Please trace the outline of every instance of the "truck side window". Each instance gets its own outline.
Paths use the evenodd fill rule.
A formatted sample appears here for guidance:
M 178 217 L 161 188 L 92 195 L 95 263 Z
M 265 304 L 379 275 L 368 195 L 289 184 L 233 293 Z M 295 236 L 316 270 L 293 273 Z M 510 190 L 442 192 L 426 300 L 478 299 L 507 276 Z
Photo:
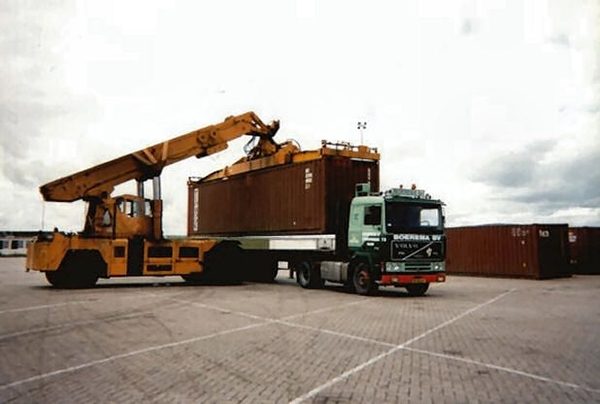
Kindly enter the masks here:
M 381 205 L 372 205 L 370 206 L 365 206 L 364 211 L 364 225 L 381 225 Z
M 139 217 L 143 216 L 143 210 L 145 206 L 142 201 L 138 200 L 134 200 L 133 202 L 132 200 L 132 217 Z
M 118 203 L 118 207 L 121 212 L 130 217 L 134 217 L 134 205 L 132 201 L 130 200 L 124 199 L 126 200 L 119 200 Z
M 129 216 L 131 216 L 132 211 L 131 213 L 132 208 L 131 201 L 123 199 L 118 199 L 117 202 L 117 209 L 123 213 Z
M 104 211 L 102 219 L 102 226 L 105 227 L 109 227 L 111 224 L 111 216 L 109 210 L 105 208 Z

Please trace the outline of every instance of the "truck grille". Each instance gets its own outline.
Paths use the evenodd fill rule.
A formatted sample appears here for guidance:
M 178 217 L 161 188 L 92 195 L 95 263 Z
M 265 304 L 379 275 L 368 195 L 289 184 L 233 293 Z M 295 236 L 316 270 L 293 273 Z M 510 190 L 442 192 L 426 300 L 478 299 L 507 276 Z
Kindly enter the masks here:
M 407 261 L 414 260 L 439 260 L 444 258 L 443 250 L 443 243 L 440 241 L 413 241 L 393 240 L 391 246 L 391 260 L 398 260 Z
M 408 262 L 406 263 L 405 264 L 405 270 L 408 271 L 427 271 L 431 270 L 431 264 L 429 263 L 414 263 Z

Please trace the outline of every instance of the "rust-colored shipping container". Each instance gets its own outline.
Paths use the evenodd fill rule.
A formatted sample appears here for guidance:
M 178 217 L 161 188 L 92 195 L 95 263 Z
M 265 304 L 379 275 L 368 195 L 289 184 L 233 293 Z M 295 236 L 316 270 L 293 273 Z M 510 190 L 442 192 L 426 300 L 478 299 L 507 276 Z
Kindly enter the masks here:
M 580 274 L 600 274 L 600 227 L 575 227 L 569 229 L 569 238 L 570 260 L 573 273 Z
M 446 233 L 447 243 L 447 261 L 446 269 L 449 274 L 458 274 L 523 278 L 545 279 L 570 276 L 568 237 L 568 224 L 533 224 L 531 225 L 490 225 L 466 227 L 448 228 Z
M 344 239 L 342 232 L 346 232 L 350 201 L 355 196 L 355 184 L 371 182 L 371 191 L 379 191 L 379 160 L 357 159 L 333 155 L 324 155 L 310 161 L 298 162 L 246 172 L 223 179 L 189 181 L 188 234 L 192 236 L 201 235 L 224 236 L 269 235 L 336 234 L 339 241 Z

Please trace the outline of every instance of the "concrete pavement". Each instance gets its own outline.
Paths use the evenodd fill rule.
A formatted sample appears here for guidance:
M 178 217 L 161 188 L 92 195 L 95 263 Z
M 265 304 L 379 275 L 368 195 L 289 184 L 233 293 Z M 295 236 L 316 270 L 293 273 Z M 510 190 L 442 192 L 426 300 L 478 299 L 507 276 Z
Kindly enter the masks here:
M 96 288 L 85 290 L 57 290 L 50 287 L 40 273 L 24 273 L 24 258 L 0 258 L 0 403 L 140 403 L 549 403 L 600 403 L 600 276 L 576 276 L 572 278 L 542 281 L 449 276 L 448 283 L 432 286 L 425 297 L 410 298 L 402 289 L 383 289 L 378 296 L 365 297 L 347 293 L 341 288 L 327 285 L 324 290 L 303 290 L 282 271 L 275 284 L 252 283 L 230 286 L 188 286 L 177 278 L 136 278 L 101 280 Z

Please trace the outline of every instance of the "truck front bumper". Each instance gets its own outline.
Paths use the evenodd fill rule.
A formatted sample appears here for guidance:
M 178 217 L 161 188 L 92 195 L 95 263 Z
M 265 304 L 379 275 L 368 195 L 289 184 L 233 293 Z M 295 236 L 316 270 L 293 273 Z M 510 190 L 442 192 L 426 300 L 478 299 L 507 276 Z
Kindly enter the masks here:
M 428 283 L 445 282 L 446 278 L 446 273 L 434 273 L 432 274 L 383 274 L 380 279 L 378 283 L 383 286 L 390 285 L 398 286 L 402 286 L 410 284 L 421 283 Z

